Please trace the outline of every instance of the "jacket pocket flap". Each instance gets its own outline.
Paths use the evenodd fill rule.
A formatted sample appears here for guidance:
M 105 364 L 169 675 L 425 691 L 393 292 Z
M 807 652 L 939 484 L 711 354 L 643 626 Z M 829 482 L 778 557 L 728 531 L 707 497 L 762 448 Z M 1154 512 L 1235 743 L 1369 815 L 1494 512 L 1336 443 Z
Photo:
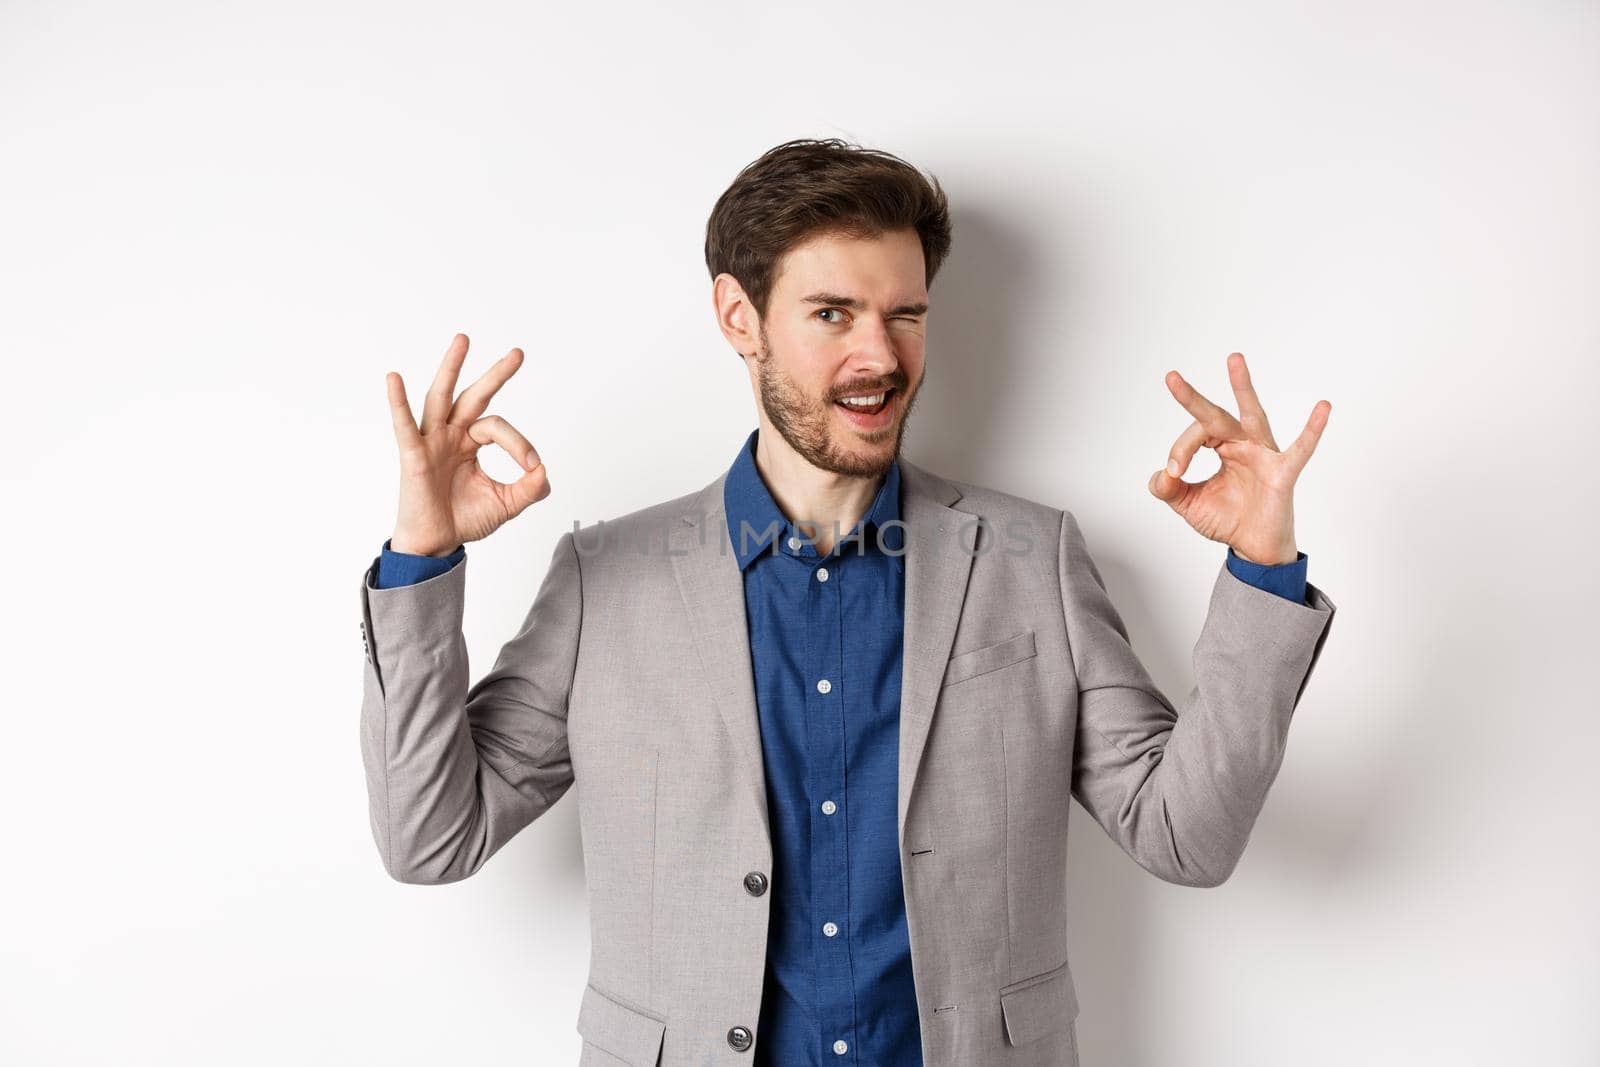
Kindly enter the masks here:
M 1009 639 L 977 649 L 955 655 L 949 661 L 941 685 L 947 685 L 999 669 L 1035 655 L 1036 651 L 1034 630 L 1028 630 Z
M 583 993 L 576 1030 L 589 1042 L 634 1067 L 657 1067 L 666 1021 L 647 1012 L 631 1007 L 588 983 Z
M 1055 969 L 1004 987 L 999 991 L 1007 1038 L 1013 1046 L 1023 1045 L 1060 1029 L 1075 1018 L 1079 1010 L 1074 986 L 1067 962 Z

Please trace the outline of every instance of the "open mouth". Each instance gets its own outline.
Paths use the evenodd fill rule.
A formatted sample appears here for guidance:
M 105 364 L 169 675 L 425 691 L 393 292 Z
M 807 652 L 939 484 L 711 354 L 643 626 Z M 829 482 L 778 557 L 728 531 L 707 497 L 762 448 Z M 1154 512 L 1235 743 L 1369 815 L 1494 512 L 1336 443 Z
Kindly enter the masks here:
M 890 388 L 872 396 L 847 398 L 835 401 L 835 405 L 852 414 L 867 416 L 877 415 L 885 410 L 891 402 L 895 390 Z

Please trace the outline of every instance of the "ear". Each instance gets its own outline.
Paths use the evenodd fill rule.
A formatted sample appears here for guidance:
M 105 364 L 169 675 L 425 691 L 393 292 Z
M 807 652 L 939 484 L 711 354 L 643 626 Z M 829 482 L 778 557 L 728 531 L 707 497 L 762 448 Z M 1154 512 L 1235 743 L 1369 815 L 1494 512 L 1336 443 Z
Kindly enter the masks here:
M 760 322 L 759 317 L 743 287 L 731 273 L 723 272 L 716 276 L 713 285 L 713 303 L 718 327 L 737 354 L 746 359 L 758 352 Z

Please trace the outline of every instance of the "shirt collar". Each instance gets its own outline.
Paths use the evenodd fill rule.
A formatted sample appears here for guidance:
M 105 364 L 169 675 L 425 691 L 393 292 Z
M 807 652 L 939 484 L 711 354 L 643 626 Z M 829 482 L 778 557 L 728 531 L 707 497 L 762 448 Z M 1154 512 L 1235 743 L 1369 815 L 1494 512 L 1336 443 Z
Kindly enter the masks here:
M 784 518 L 755 464 L 755 451 L 760 427 L 751 431 L 728 472 L 724 486 L 724 507 L 730 541 L 741 571 L 776 539 L 785 554 L 817 559 L 816 546 L 805 542 L 795 524 Z M 884 476 L 871 506 L 852 532 L 860 532 L 863 544 L 842 540 L 829 555 L 877 552 L 880 544 L 901 565 L 904 529 L 900 522 L 900 465 L 897 457 Z M 787 548 L 790 537 L 802 537 L 800 550 Z

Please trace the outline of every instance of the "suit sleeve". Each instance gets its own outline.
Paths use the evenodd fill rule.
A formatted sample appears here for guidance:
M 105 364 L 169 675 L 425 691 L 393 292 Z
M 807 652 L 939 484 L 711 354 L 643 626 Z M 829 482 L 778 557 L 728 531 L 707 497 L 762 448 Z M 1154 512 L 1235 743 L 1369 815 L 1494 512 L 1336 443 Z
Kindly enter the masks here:
M 549 809 L 574 782 L 565 729 L 578 649 L 582 609 L 580 565 L 570 532 L 559 539 L 549 568 L 519 631 L 503 646 L 492 669 L 470 687 L 468 658 L 463 632 L 466 560 L 422 581 L 390 588 L 373 587 L 376 558 L 361 578 L 363 629 L 367 642 L 361 721 L 361 742 L 372 832 L 386 871 L 399 882 L 436 885 L 461 880 L 475 873 L 510 838 Z
M 1284 754 L 1289 723 L 1328 634 L 1335 605 L 1311 582 L 1301 604 L 1241 580 L 1224 562 L 1216 578 L 1203 628 L 1192 655 L 1196 684 L 1178 708 L 1158 689 L 1134 651 L 1074 516 L 1067 511 L 1060 532 L 1059 577 L 1078 695 L 1072 793 L 1115 842 L 1144 869 L 1174 884 L 1209 887 L 1224 883 L 1238 862 Z

